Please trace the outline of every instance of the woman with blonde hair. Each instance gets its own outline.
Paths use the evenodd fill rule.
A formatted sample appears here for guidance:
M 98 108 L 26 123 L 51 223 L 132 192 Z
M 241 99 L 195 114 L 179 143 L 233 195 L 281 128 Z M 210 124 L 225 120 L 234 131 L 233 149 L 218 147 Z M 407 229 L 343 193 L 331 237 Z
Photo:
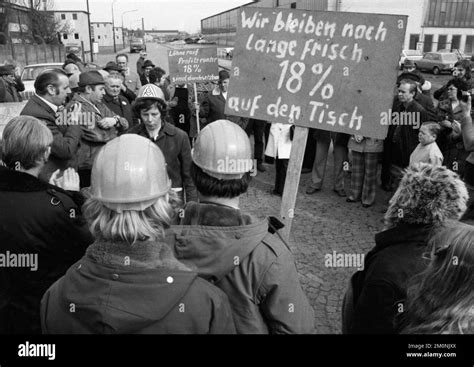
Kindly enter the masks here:
M 67 273 L 47 291 L 42 301 L 42 328 L 44 333 L 152 334 L 178 333 L 235 333 L 228 297 L 220 290 L 201 278 L 176 259 L 164 240 L 165 230 L 172 221 L 176 197 L 167 174 L 165 159 L 159 148 L 152 141 L 134 134 L 125 134 L 106 144 L 99 152 L 92 168 L 90 197 L 84 206 L 84 213 L 96 240 L 88 249 L 85 256 L 69 269 Z
M 431 261 L 426 270 L 421 273 L 413 279 L 407 293 L 407 299 L 405 305 L 405 312 L 400 315 L 404 328 L 402 333 L 413 334 L 474 334 L 474 227 L 462 223 L 450 222 L 445 225 L 431 239 L 429 245 L 432 249 L 430 255 Z

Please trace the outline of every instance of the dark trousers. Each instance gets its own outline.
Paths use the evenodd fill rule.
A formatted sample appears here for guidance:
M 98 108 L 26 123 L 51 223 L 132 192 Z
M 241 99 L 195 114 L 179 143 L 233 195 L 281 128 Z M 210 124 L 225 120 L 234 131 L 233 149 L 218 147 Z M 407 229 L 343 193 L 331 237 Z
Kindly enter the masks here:
M 265 126 L 267 125 L 266 121 L 254 119 L 250 119 L 248 125 L 247 123 L 246 131 L 249 137 L 252 133 L 254 136 L 254 140 L 255 144 L 254 151 L 254 159 L 256 159 L 258 164 L 262 163 L 263 157 L 264 143 L 263 138 L 264 140 Z
M 392 159 L 391 148 L 392 143 L 390 142 L 388 138 L 384 140 L 384 150 L 382 154 L 382 162 L 381 179 L 382 185 L 390 185 L 391 183 L 391 163 Z
M 288 167 L 289 159 L 281 159 L 275 158 L 276 164 L 275 186 L 275 190 L 279 195 L 283 195 L 284 187 L 286 179 L 286 175 Z
M 307 168 L 312 169 L 313 167 L 316 154 L 316 142 L 313 136 L 315 130 L 310 128 L 308 132 L 307 142 L 306 145 L 303 162 L 303 168 Z

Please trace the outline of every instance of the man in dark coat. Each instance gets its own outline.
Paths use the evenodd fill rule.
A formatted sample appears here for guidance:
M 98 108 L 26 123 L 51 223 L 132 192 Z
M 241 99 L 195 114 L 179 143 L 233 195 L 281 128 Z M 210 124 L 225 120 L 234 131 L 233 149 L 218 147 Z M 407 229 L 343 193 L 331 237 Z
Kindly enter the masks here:
M 130 128 L 138 124 L 138 119 L 134 117 L 132 106 L 129 102 L 128 99 L 121 95 L 121 91 L 123 84 L 122 79 L 118 76 L 109 76 L 106 80 L 105 89 L 106 93 L 102 101 L 108 108 L 116 114 L 126 119 L 129 123 L 129 128 Z
M 199 116 L 207 119 L 207 124 L 217 120 L 225 119 L 235 123 L 245 130 L 248 123 L 248 118 L 244 118 L 236 116 L 225 115 L 224 111 L 227 97 L 227 92 L 229 83 L 230 75 L 226 70 L 221 70 L 219 73 L 219 80 L 218 85 L 210 92 L 206 95 L 200 106 Z
M 143 65 L 143 72 L 140 76 L 140 81 L 142 85 L 142 86 L 147 84 L 151 83 L 149 73 L 150 75 L 150 72 L 155 66 L 151 60 L 146 60 Z
M 394 102 L 392 108 L 392 114 L 387 137 L 384 142 L 384 146 L 382 170 L 382 186 L 385 190 L 390 191 L 392 186 L 400 179 L 402 170 L 409 165 L 409 159 L 411 154 L 419 143 L 418 136 L 419 129 L 422 123 L 431 120 L 430 115 L 423 106 L 414 99 L 417 94 L 417 86 L 414 81 L 405 79 L 400 84 L 398 88 L 398 97 Z
M 82 131 L 80 126 L 76 125 L 67 125 L 67 121 L 56 118 L 65 114 L 57 114 L 61 109 L 68 95 L 71 91 L 69 87 L 69 80 L 64 72 L 57 70 L 52 70 L 43 73 L 37 77 L 34 86 L 37 93 L 29 100 L 20 114 L 32 116 L 44 122 L 52 132 L 54 139 L 50 158 L 39 177 L 48 182 L 50 177 L 55 170 L 59 169 L 63 170 L 69 167 L 76 168 L 76 154 L 79 148 Z
M 120 94 L 124 97 L 131 103 L 136 99 L 136 95 L 133 91 L 128 88 L 124 81 L 125 79 L 123 75 L 121 74 L 120 69 L 116 63 L 112 61 L 108 62 L 104 68 L 104 70 L 108 72 L 110 76 L 117 76 L 121 78 L 122 82 L 121 90 Z
M 140 50 L 140 56 L 138 59 L 136 64 L 137 70 L 138 75 L 140 76 L 142 75 L 144 71 L 143 68 L 143 64 L 145 63 L 146 55 L 147 57 L 147 52 L 142 50 L 141 52 Z
M 12 65 L 6 65 L 4 66 L 0 66 L 0 102 L 21 102 L 22 99 L 19 93 L 25 90 L 24 85 L 20 78 L 20 76 L 15 73 L 15 67 Z
M 408 168 L 398 190 L 390 201 L 390 205 L 385 215 L 385 230 L 375 236 L 376 245 L 365 257 L 364 270 L 355 273 L 350 282 L 350 290 L 346 295 L 343 305 L 343 332 L 359 334 L 391 334 L 399 332 L 399 324 L 403 316 L 405 300 L 409 283 L 414 276 L 424 270 L 428 264 L 423 255 L 431 250 L 427 245 L 432 232 L 444 222 L 450 220 L 457 221 L 465 211 L 468 195 L 465 185 L 456 174 L 444 167 L 422 163 Z M 428 202 L 431 210 L 425 209 Z
M 66 170 L 62 178 L 53 180 L 57 186 L 39 180 L 38 175 L 48 158 L 53 137 L 51 131 L 37 119 L 29 116 L 20 116 L 10 120 L 3 133 L 3 161 L 7 167 L 0 167 L 0 333 L 40 334 L 41 330 L 39 313 L 41 298 L 50 285 L 62 276 L 69 267 L 83 255 L 87 246 L 92 243 L 93 239 L 81 214 L 81 209 L 84 199 L 79 192 L 79 184 L 77 174 L 71 169 Z

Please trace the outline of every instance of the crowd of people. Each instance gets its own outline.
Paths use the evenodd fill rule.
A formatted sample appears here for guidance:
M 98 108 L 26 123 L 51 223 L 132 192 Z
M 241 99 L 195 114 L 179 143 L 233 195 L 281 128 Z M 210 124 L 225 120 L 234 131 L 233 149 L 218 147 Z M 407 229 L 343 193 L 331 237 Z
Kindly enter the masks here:
M 240 197 L 247 192 L 254 169 L 266 171 L 264 162 L 276 162 L 275 184 L 271 194 L 282 196 L 293 139 L 294 126 L 224 114 L 230 75 L 221 69 L 218 83 L 198 84 L 197 101 L 192 85 L 172 85 L 164 69 L 147 59 L 143 50 L 133 72 L 126 54 L 119 54 L 102 69 L 90 69 L 74 55 L 69 55 L 62 68 L 43 71 L 34 81 L 35 93 L 18 116 L 6 123 L 1 144 L 0 191 L 0 242 L 2 252 L 38 254 L 38 272 L 25 268 L 0 267 L 0 333 L 254 333 L 313 333 L 314 312 L 300 284 L 292 252 L 278 231 L 282 224 L 275 218 L 258 220 L 240 210 Z M 455 67 L 454 78 L 433 95 L 440 101 L 435 108 L 428 84 L 409 62 L 398 79 L 392 112 L 414 114 L 413 124 L 390 124 L 386 140 L 311 129 L 304 165 L 311 173 L 311 183 L 305 193 L 313 194 L 322 189 L 331 141 L 334 148 L 334 192 L 351 203 L 360 202 L 365 209 L 375 204 L 378 164 L 382 162 L 381 181 L 383 190 L 395 191 L 386 210 L 384 230 L 375 236 L 376 245 L 366 257 L 364 269 L 352 276 L 343 304 L 343 333 L 474 333 L 474 246 L 473 227 L 458 222 L 474 214 L 474 128 L 472 122 L 470 65 L 460 61 Z M 0 67 L 0 93 L 8 102 L 17 101 L 22 87 L 11 65 Z M 343 186 L 348 171 L 352 172 L 349 189 Z M 253 134 L 255 146 L 252 150 L 249 136 Z M 225 164 L 221 162 L 245 162 L 249 164 Z

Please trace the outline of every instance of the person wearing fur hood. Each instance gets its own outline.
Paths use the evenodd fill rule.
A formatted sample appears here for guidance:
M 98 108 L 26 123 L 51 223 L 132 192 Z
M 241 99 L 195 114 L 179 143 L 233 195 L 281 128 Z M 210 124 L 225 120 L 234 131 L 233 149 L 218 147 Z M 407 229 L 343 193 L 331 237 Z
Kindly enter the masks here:
M 466 209 L 468 195 L 466 187 L 457 174 L 444 167 L 422 163 L 408 167 L 405 172 L 399 187 L 390 201 L 389 207 L 385 215 L 385 230 L 375 235 L 375 246 L 365 257 L 364 269 L 353 275 L 343 303 L 343 333 L 368 334 L 391 334 L 399 332 L 394 324 L 395 316 L 404 310 L 404 303 L 407 293 L 407 284 L 412 277 L 425 269 L 428 263 L 424 258 L 428 241 L 434 229 L 448 220 L 459 220 Z

